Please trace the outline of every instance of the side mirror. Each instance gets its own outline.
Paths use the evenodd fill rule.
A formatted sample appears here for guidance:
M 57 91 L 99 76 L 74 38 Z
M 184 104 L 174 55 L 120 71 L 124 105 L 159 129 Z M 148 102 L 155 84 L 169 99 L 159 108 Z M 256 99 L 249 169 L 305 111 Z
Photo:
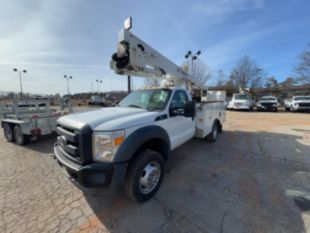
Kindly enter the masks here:
M 187 117 L 195 117 L 196 113 L 196 103 L 192 101 L 190 101 L 185 104 L 184 112 L 184 116 Z

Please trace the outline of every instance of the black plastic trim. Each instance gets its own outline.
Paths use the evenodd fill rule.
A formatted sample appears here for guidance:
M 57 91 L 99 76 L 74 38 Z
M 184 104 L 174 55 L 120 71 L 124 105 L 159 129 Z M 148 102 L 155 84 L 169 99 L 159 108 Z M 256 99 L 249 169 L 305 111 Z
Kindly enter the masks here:
M 170 155 L 171 146 L 169 137 L 165 130 L 159 126 L 155 126 L 154 125 L 150 126 L 146 126 L 139 129 L 134 132 L 130 135 L 126 139 L 121 145 L 116 154 L 115 157 L 114 161 L 117 162 L 122 162 L 131 160 L 135 152 L 145 143 L 153 139 L 161 139 L 164 143 L 164 153 L 163 155 L 165 159 L 168 159 Z
M 61 149 L 57 143 L 54 146 L 54 150 L 55 156 L 59 165 L 61 169 L 71 181 L 75 184 L 80 188 L 105 188 L 113 186 L 113 188 L 118 188 L 122 186 L 125 181 L 125 177 L 128 164 L 126 163 L 98 163 L 96 162 L 83 166 L 73 162 L 63 155 Z M 96 177 L 103 178 L 102 182 L 98 182 L 98 178 L 97 180 Z
M 168 118 L 167 114 L 162 115 L 158 116 L 155 118 L 155 122 L 156 121 L 164 120 Z
M 83 164 L 86 164 L 92 162 L 92 132 L 93 132 L 90 126 L 89 125 L 85 125 L 80 129 L 79 136 L 79 147 L 80 157 Z

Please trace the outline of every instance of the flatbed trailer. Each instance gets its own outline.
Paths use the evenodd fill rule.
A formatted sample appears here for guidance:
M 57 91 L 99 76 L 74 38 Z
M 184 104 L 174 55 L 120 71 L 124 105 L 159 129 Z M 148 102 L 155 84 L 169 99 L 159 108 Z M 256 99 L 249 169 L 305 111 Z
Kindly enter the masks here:
M 16 100 L 10 105 L 0 105 L 0 111 L 1 127 L 3 128 L 4 134 L 8 142 L 14 142 L 17 144 L 22 145 L 26 144 L 32 140 L 36 140 L 39 136 L 51 134 L 56 131 L 56 122 L 59 117 L 68 113 L 64 111 L 57 111 L 50 108 L 49 100 Z

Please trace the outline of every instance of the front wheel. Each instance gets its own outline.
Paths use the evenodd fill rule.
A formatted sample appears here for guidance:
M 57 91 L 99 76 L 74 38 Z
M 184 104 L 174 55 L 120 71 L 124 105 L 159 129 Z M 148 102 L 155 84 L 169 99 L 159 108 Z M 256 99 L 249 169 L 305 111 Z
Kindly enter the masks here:
M 146 150 L 137 156 L 133 161 L 131 165 L 126 179 L 125 190 L 129 198 L 130 198 L 134 201 L 141 203 L 146 201 L 152 197 L 158 190 L 164 175 L 164 161 L 161 154 L 155 151 L 150 150 Z
M 7 141 L 9 142 L 13 142 L 14 140 L 13 132 L 12 128 L 9 124 L 5 123 L 3 126 L 4 135 Z

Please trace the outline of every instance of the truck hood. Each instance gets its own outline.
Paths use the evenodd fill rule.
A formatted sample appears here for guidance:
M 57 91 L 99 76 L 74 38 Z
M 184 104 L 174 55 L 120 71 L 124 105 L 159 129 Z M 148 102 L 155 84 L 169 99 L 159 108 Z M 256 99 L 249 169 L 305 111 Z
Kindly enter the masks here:
M 247 100 L 232 100 L 231 103 L 234 104 L 248 103 L 251 101 Z
M 310 100 L 293 100 L 295 101 L 291 101 L 294 103 L 310 103 Z
M 95 110 L 79 113 L 75 113 L 59 118 L 57 122 L 60 124 L 77 129 L 81 128 L 87 124 L 95 131 L 115 130 L 120 129 L 132 127 L 142 124 L 145 124 L 154 121 L 156 117 L 160 113 L 156 112 L 150 112 L 144 109 L 121 107 L 111 107 L 107 108 L 103 108 Z

